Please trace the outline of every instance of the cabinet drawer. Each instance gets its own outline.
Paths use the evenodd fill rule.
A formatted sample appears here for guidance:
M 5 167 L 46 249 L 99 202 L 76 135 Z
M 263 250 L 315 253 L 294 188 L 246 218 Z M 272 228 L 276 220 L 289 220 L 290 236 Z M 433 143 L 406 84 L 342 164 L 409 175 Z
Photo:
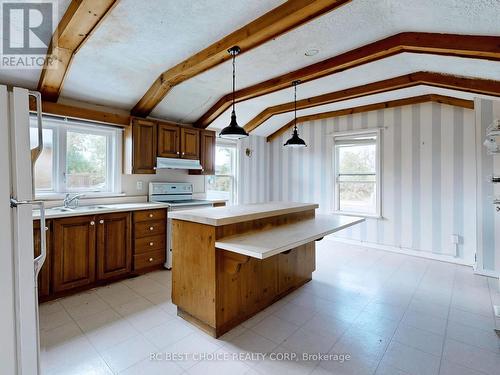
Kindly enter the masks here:
M 147 221 L 145 222 L 140 222 L 135 224 L 135 238 L 139 238 L 149 236 L 154 236 L 162 234 L 165 234 L 166 226 L 166 221 Z
M 137 255 L 134 256 L 134 270 L 139 270 L 162 264 L 165 262 L 165 258 L 166 254 L 165 250 L 160 250 L 152 251 Z
M 151 236 L 135 239 L 134 253 L 137 254 L 147 252 L 155 250 L 165 250 L 166 246 L 165 235 L 158 236 Z
M 138 211 L 134 212 L 134 222 L 148 221 L 155 220 L 162 220 L 166 218 L 166 209 L 159 209 L 155 210 L 150 210 Z

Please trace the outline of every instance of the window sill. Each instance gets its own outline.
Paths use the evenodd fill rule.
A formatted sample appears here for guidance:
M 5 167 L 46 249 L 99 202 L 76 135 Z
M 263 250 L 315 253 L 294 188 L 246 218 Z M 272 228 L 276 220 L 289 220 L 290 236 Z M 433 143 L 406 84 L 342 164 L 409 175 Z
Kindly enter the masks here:
M 81 198 L 82 200 L 96 198 L 103 198 L 122 197 L 126 195 L 125 193 L 103 192 L 70 192 L 66 193 L 43 193 L 35 194 L 35 199 L 38 199 L 46 201 L 57 200 L 61 200 L 65 198 L 67 193 L 72 195 L 79 194 L 84 194 Z
M 337 211 L 333 211 L 332 214 L 343 215 L 348 216 L 352 216 L 365 218 L 378 219 L 384 219 L 383 216 L 382 216 L 378 214 L 366 214 L 353 212 Z

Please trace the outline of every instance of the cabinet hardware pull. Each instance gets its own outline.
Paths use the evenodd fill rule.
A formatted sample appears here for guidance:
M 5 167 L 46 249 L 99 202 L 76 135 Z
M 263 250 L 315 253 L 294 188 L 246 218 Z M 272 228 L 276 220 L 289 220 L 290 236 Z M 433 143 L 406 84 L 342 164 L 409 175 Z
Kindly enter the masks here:
M 154 230 L 154 227 L 150 226 L 152 227 L 149 227 L 149 230 L 152 231 Z
M 178 155 L 181 153 L 179 151 L 175 153 Z
M 45 231 L 48 231 L 50 229 L 47 227 L 45 227 Z
M 185 152 L 182 152 L 182 156 L 186 155 L 185 154 Z
M 150 242 L 149 245 L 152 246 L 155 244 L 152 242 Z
M 150 259 L 149 257 L 149 262 L 152 262 L 153 260 L 152 256 Z
M 104 223 L 104 220 L 100 220 L 99 223 L 102 224 Z
M 91 226 L 94 226 L 95 224 L 94 220 L 93 222 L 92 220 L 90 223 Z
M 154 216 L 151 212 L 149 215 L 150 219 L 151 218 Z

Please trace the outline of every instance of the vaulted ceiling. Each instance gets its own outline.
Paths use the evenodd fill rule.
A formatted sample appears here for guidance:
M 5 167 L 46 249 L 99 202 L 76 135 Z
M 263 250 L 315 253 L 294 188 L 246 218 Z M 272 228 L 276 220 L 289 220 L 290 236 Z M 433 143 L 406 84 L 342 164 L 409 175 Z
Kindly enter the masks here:
M 294 94 L 286 79 L 281 86 L 272 81 L 273 88 L 263 95 L 257 94 L 252 86 L 337 56 L 338 66 L 317 78 L 309 75 L 298 88 L 298 100 L 349 89 L 419 72 L 427 72 L 494 81 L 478 90 L 458 84 L 450 86 L 423 82 L 413 85 L 392 88 L 388 91 L 367 92 L 358 97 L 341 97 L 337 101 L 303 109 L 298 112 L 300 116 L 415 96 L 433 94 L 468 99 L 478 96 L 491 97 L 499 96 L 500 66 L 500 2 L 496 0 L 355 0 L 347 1 L 303 0 L 302 4 L 319 4 L 300 22 L 290 15 L 290 23 L 273 35 L 278 20 L 247 29 L 244 34 L 257 39 L 242 41 L 248 46 L 237 59 L 237 90 L 248 88 L 254 93 L 237 104 L 238 123 L 243 126 L 251 122 L 268 108 L 291 102 Z M 166 0 L 118 0 L 77 50 L 65 74 L 59 99 L 83 102 L 129 111 L 135 107 L 156 81 L 159 85 L 155 92 L 158 105 L 152 107 L 150 116 L 219 129 L 227 125 L 230 116 L 227 101 L 221 100 L 231 91 L 231 64 L 226 55 L 221 63 L 220 55 L 196 60 L 202 72 L 191 75 L 161 75 L 182 62 L 277 7 L 285 7 L 302 2 L 276 0 L 206 0 L 188 1 Z M 489 36 L 488 41 L 482 44 L 473 39 L 458 42 L 452 37 L 442 37 L 441 44 L 429 47 L 417 33 L 413 39 L 398 43 L 394 40 L 390 50 L 382 44 L 371 54 L 365 53 L 372 44 L 397 34 L 409 32 L 455 34 L 466 36 Z M 0 70 L 0 82 L 36 89 L 39 83 L 41 70 Z M 252 130 L 254 134 L 268 136 L 290 121 L 294 113 L 286 112 L 269 116 Z M 70 0 L 59 0 L 60 19 L 71 4 Z M 270 32 L 271 39 L 258 35 L 257 31 Z M 304 54 L 311 50 L 319 51 L 313 57 Z M 350 65 L 341 65 L 338 61 L 355 61 Z M 169 85 L 167 77 L 174 77 L 175 84 Z M 218 113 L 210 117 L 210 109 Z M 157 93 L 158 87 L 167 90 Z M 412 48 L 402 48 L 413 43 Z

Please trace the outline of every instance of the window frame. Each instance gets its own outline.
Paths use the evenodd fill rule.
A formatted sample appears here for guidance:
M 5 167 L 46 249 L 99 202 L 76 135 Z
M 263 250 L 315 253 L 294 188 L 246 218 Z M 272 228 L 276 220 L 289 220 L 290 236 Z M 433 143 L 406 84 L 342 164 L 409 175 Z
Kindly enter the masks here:
M 123 195 L 121 188 L 122 142 L 122 137 L 123 129 L 116 127 L 105 125 L 64 118 L 56 118 L 49 116 L 43 116 L 43 129 L 52 129 L 53 133 L 53 154 L 52 158 L 53 162 L 52 175 L 52 190 L 44 189 L 36 189 L 35 194 L 37 198 L 58 199 L 64 197 L 67 193 L 75 194 L 79 193 L 83 194 L 87 197 L 112 196 Z M 67 132 L 72 132 L 105 136 L 107 140 L 106 155 L 107 162 L 106 181 L 106 185 L 104 189 L 68 189 L 66 185 Z M 34 122 L 30 120 L 30 127 L 34 127 Z
M 207 176 L 205 181 L 207 189 L 206 189 L 208 194 L 208 178 L 213 177 L 211 176 L 218 177 L 223 177 L 230 178 L 232 182 L 231 198 L 229 202 L 231 204 L 236 204 L 237 200 L 237 184 L 238 162 L 238 152 L 236 143 L 227 141 L 222 141 L 218 139 L 216 141 L 216 146 L 215 155 L 217 155 L 217 147 L 231 148 L 233 153 L 232 167 L 231 174 L 217 174 L 216 162 L 214 159 L 214 175 Z
M 382 128 L 377 128 L 373 129 L 367 129 L 339 132 L 335 132 L 333 135 L 333 146 L 332 150 L 333 168 L 333 185 L 334 189 L 333 196 L 333 213 L 345 215 L 372 218 L 382 218 L 382 179 L 381 144 Z M 375 178 L 376 200 L 376 211 L 372 213 L 361 212 L 349 210 L 342 210 L 340 207 L 340 196 L 339 167 L 339 158 L 338 153 L 339 145 L 338 138 L 345 138 L 361 136 L 369 136 L 371 135 L 375 136 Z

